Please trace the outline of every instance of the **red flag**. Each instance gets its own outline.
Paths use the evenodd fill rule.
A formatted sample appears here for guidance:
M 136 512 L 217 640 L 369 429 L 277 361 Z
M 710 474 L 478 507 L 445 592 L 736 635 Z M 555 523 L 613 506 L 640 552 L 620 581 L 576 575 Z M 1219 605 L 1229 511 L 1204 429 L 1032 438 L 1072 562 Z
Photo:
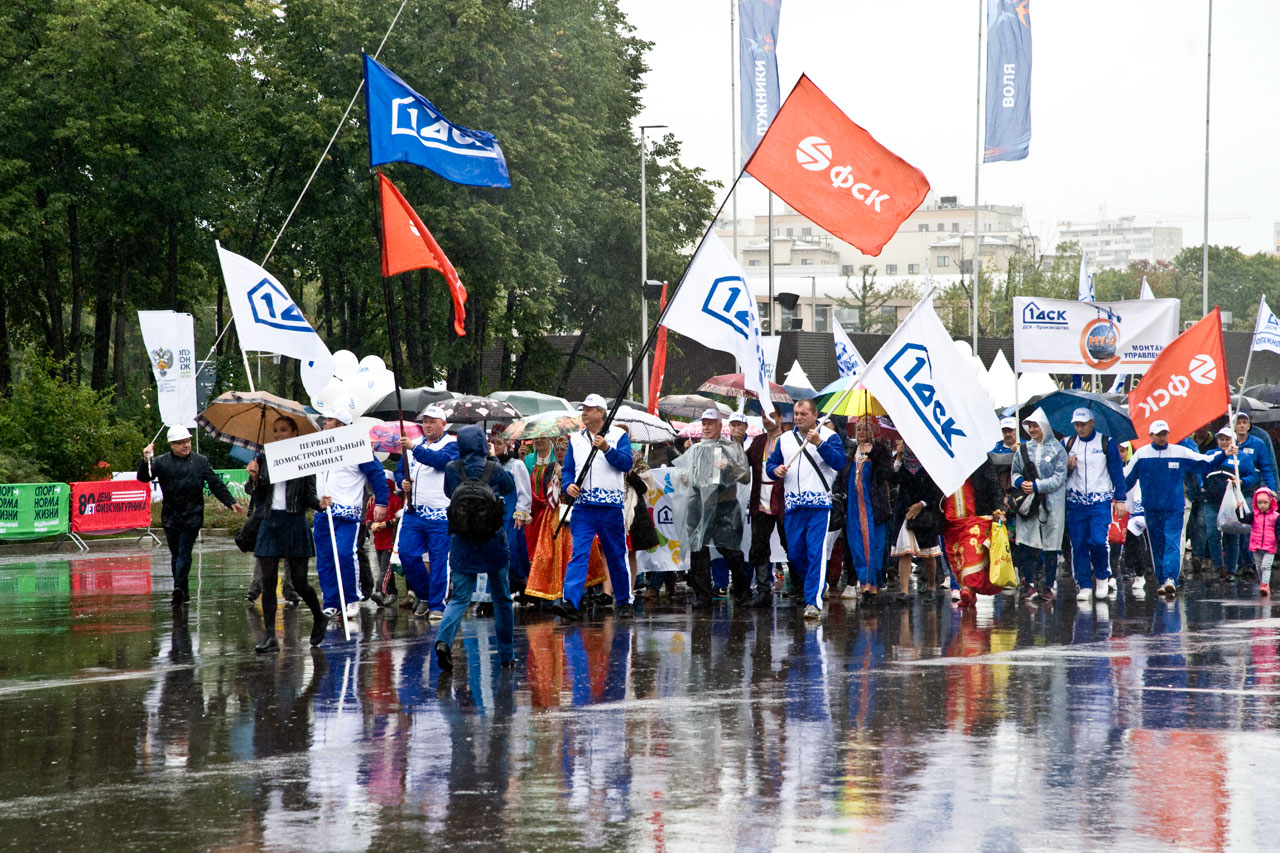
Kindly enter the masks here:
M 382 212 L 382 275 L 389 276 L 416 269 L 435 269 L 443 275 L 449 285 L 454 307 L 454 331 L 460 336 L 465 336 L 465 305 L 467 294 L 454 268 L 423 222 L 392 182 L 378 171 Z
M 667 327 L 663 324 L 658 330 L 655 344 L 653 365 L 650 377 L 649 390 L 649 398 L 647 402 L 647 407 L 650 414 L 658 416 L 658 403 L 665 372 L 666 349 L 667 339 Z M 664 281 L 660 301 L 659 316 L 665 310 L 667 299 L 667 282 Z
M 922 203 L 930 185 L 921 172 L 878 143 L 870 134 L 851 120 L 803 74 L 778 112 L 744 169 L 797 211 L 866 254 L 876 256 L 906 218 Z
M 1128 397 L 1131 419 L 1138 434 L 1134 444 L 1138 447 L 1149 442 L 1148 426 L 1157 419 L 1169 423 L 1170 443 L 1179 441 L 1230 408 L 1230 397 L 1219 307 L 1213 311 L 1167 345 Z

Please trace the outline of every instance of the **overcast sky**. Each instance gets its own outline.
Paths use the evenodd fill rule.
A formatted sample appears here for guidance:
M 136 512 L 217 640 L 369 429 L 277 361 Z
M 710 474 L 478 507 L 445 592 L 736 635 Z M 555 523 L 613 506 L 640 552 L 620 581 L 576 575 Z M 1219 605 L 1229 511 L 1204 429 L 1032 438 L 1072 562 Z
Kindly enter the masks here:
M 1059 221 L 1090 221 L 1132 214 L 1142 220 L 1182 226 L 1184 246 L 1200 246 L 1203 222 L 1207 0 L 1033 0 L 1032 140 L 1027 160 L 982 166 L 981 201 L 1022 205 L 1034 231 L 1051 250 Z M 935 191 L 971 204 L 974 188 L 978 0 L 782 0 L 778 50 L 782 98 L 803 71 L 858 124 L 925 173 Z M 1209 219 L 1209 241 L 1253 252 L 1273 250 L 1273 225 L 1280 217 L 1280 112 L 1275 104 L 1280 81 L 1280 0 L 1220 0 L 1214 5 Z M 640 37 L 652 42 L 640 124 L 666 124 L 683 144 L 686 163 L 703 167 L 727 187 L 733 179 L 729 0 L 619 0 Z M 765 192 L 747 177 L 738 187 L 738 215 L 764 211 Z

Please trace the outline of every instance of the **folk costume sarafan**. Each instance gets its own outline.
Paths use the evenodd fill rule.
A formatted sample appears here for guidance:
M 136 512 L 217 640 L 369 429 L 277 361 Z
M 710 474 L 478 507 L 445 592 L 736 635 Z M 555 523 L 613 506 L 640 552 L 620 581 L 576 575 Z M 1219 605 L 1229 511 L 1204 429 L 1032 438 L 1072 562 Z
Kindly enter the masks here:
M 989 461 L 984 461 L 974 474 L 970 476 L 956 493 L 945 498 L 943 502 L 943 513 L 946 520 L 944 539 L 947 560 L 962 585 L 962 602 L 972 605 L 974 594 L 995 595 L 1004 589 L 989 580 L 989 544 L 993 512 L 1000 508 L 1001 499 L 999 483 L 994 467 Z

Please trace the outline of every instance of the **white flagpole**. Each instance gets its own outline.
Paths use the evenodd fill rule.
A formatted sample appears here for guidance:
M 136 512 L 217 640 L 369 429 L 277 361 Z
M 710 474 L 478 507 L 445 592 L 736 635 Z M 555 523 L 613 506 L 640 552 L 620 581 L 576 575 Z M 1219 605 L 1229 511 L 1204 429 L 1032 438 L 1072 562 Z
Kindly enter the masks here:
M 1257 325 L 1262 315 L 1262 310 L 1265 303 L 1265 295 L 1261 295 L 1255 327 L 1250 340 L 1250 347 L 1246 361 L 1246 365 L 1240 388 L 1238 392 L 1238 401 L 1233 413 L 1229 412 L 1230 416 L 1229 428 L 1233 428 L 1235 419 L 1239 414 L 1243 406 L 1244 389 L 1248 387 L 1247 379 L 1250 368 L 1256 340 Z M 1230 381 L 1228 375 L 1228 385 L 1230 388 Z M 1223 365 L 1224 372 L 1227 365 Z
M 1213 1 L 1209 0 L 1208 7 L 1208 16 L 1206 62 L 1206 100 L 1204 188 L 1202 260 L 1202 314 L 1207 315 L 1209 302 L 1207 281 L 1208 269 L 1208 230 L 1209 226 L 1208 207 L 1209 202 L 1210 126 L 1210 90 Z
M 982 110 L 982 65 L 983 61 L 982 40 L 984 25 L 982 0 L 978 0 L 978 26 L 976 82 L 975 131 L 975 184 L 974 207 L 974 252 L 971 264 L 972 280 L 972 336 L 973 354 L 978 356 L 978 300 L 980 251 L 979 206 L 980 170 L 982 159 Z
M 338 587 L 340 603 L 339 616 L 343 626 L 345 640 L 350 640 L 350 634 L 346 616 L 346 605 L 340 560 L 336 542 L 336 537 L 331 504 L 326 510 L 327 519 L 335 571 Z M 328 493 L 328 472 L 325 471 L 325 492 Z

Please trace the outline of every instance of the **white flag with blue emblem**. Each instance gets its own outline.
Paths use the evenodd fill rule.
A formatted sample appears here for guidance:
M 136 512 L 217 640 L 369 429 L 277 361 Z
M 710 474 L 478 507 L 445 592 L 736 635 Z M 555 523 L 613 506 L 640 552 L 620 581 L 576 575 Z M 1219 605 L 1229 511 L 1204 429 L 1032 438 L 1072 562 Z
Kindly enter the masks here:
M 833 330 L 838 369 L 841 377 L 845 378 L 857 375 L 864 368 L 866 363 L 839 322 L 833 318 Z
M 1280 320 L 1268 306 L 1264 295 L 1260 300 L 1252 346 L 1253 351 L 1265 350 L 1280 353 Z
M 664 316 L 663 325 L 708 347 L 734 354 L 744 374 L 744 387 L 757 394 L 763 410 L 771 414 L 774 410 L 768 391 L 768 371 L 755 299 L 746 283 L 742 269 L 721 240 L 712 238 L 703 240 Z
M 1095 294 L 1093 277 L 1088 268 L 1087 256 L 1082 252 L 1078 280 L 1078 301 L 1085 302 L 1091 302 L 1095 301 Z
M 219 243 L 217 248 L 239 339 L 242 350 L 276 353 L 298 359 L 301 363 L 301 379 L 309 395 L 317 396 L 333 377 L 334 362 L 329 349 L 309 323 L 283 286 L 261 266 L 241 256 L 223 249 Z
M 955 493 L 987 457 L 987 450 L 1002 438 L 999 423 L 971 362 L 956 358 L 952 339 L 936 314 L 931 297 L 921 301 L 866 366 L 859 379 L 891 417 L 895 428 L 916 455 L 945 496 Z

